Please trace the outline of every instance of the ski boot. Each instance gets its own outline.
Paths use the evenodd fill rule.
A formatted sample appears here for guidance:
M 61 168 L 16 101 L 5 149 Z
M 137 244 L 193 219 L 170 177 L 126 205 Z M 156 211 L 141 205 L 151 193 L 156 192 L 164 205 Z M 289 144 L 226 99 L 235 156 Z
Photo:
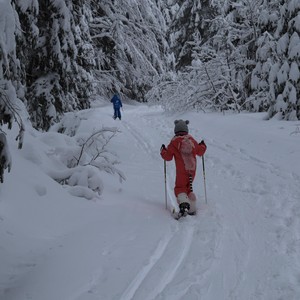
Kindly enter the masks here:
M 182 202 L 184 203 L 180 203 L 179 206 L 179 211 L 178 216 L 180 217 L 184 216 L 185 217 L 187 215 L 190 208 L 190 204 L 186 202 Z

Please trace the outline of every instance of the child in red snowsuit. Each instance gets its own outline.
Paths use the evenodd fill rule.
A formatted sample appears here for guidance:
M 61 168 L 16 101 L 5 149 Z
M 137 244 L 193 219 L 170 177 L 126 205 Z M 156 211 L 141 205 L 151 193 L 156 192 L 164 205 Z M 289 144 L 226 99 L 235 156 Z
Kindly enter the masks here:
M 188 210 L 188 214 L 196 214 L 196 197 L 192 190 L 192 183 L 195 177 L 196 171 L 196 155 L 200 156 L 204 155 L 207 147 L 203 140 L 198 144 L 194 138 L 188 133 L 188 127 L 189 121 L 175 120 L 174 136 L 167 148 L 163 144 L 161 148 L 161 156 L 165 161 L 170 161 L 175 157 L 176 173 L 176 179 L 174 191 L 181 211 Z

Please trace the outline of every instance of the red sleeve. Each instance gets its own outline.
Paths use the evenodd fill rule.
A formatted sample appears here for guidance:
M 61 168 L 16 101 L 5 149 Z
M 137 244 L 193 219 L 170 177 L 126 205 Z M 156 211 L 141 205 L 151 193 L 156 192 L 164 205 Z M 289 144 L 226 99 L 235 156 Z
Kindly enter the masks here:
M 197 144 L 196 149 L 196 154 L 200 156 L 203 156 L 206 151 L 207 147 L 205 144 Z
M 206 151 L 207 147 L 205 144 L 199 144 L 196 142 L 197 141 L 193 139 L 193 143 L 194 141 L 196 155 L 201 156 L 203 156 Z
M 172 144 L 170 143 L 166 149 L 162 149 L 161 153 L 160 153 L 162 158 L 167 161 L 171 161 L 173 159 L 174 153 Z

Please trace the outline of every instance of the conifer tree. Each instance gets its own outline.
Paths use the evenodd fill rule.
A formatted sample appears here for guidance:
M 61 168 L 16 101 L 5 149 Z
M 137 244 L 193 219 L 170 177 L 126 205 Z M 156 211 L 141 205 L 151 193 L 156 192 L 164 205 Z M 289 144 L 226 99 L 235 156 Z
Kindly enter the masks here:
M 85 7 L 84 1 L 59 0 L 55 1 L 44 0 L 39 2 L 38 13 L 32 21 L 37 23 L 33 24 L 38 28 L 38 35 L 33 38 L 31 46 L 27 38 L 23 38 L 23 41 L 27 42 L 27 49 L 32 48 L 28 56 L 24 56 L 26 60 L 26 82 L 27 88 L 26 92 L 27 106 L 34 127 L 47 130 L 54 120 L 58 120 L 59 116 L 65 112 L 89 107 L 89 97 L 93 91 L 93 78 L 90 69 L 93 65 L 93 50 L 91 46 L 84 9 Z M 25 28 L 26 33 L 27 23 L 24 22 L 20 25 Z M 17 46 L 21 47 L 23 43 Z
M 217 47 L 219 52 L 225 58 L 224 63 L 224 69 L 228 83 L 229 91 L 237 101 L 240 109 L 245 109 L 248 97 L 252 94 L 251 83 L 251 76 L 255 63 L 255 58 L 257 46 L 257 42 L 259 35 L 259 24 L 258 13 L 260 10 L 263 0 L 239 0 L 229 1 L 225 0 L 218 3 L 222 18 L 220 20 L 220 24 L 218 32 L 214 39 L 214 43 Z
M 276 39 L 276 53 L 279 61 L 273 65 L 270 71 L 269 77 L 270 87 L 270 98 L 271 100 L 270 107 L 268 114 L 270 118 L 275 115 L 286 120 L 295 120 L 300 119 L 300 72 L 299 68 L 300 62 L 300 2 L 296 0 L 289 0 L 285 1 L 281 1 L 280 13 L 280 17 L 275 35 Z
M 187 66 L 191 65 L 192 62 L 193 44 L 197 43 L 200 41 L 203 46 L 211 37 L 215 28 L 212 25 L 212 21 L 216 15 L 216 10 L 210 0 L 173 0 L 169 5 L 173 21 L 171 22 L 169 32 L 169 41 L 171 49 L 175 53 L 176 69 L 179 70 Z
M 270 101 L 269 92 L 270 88 L 269 79 L 269 73 L 272 67 L 277 62 L 277 55 L 275 51 L 275 47 L 276 41 L 274 35 L 277 27 L 277 23 L 279 15 L 279 10 L 277 1 L 263 1 L 263 2 L 259 10 L 258 25 L 258 38 L 256 44 L 257 48 L 255 62 L 255 66 L 251 74 L 251 87 L 252 91 L 249 104 L 245 107 L 251 111 L 261 112 L 262 111 L 267 111 L 270 105 Z
M 21 70 L 16 51 L 16 45 L 15 36 L 18 26 L 18 19 L 15 15 L 15 11 L 13 5 L 7 1 L 1 1 L 0 4 L 0 79 L 0 182 L 3 182 L 4 178 L 4 172 L 6 169 L 10 172 L 11 164 L 11 157 L 7 142 L 5 129 L 7 124 L 7 129 L 11 129 L 14 123 L 19 126 L 19 134 L 16 139 L 19 140 L 19 148 L 22 148 L 24 130 L 24 126 L 19 113 L 21 108 L 21 102 L 18 98 L 18 94 L 22 94 Z

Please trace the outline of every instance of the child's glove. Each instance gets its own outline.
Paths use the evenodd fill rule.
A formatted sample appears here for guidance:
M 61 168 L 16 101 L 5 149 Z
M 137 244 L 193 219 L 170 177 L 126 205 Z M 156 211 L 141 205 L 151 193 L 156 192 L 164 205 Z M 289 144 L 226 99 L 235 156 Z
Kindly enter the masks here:
M 166 150 L 166 148 L 164 144 L 163 143 L 160 149 L 160 151 L 165 150 Z
M 203 145 L 206 146 L 206 145 L 203 139 L 199 144 L 199 145 Z

